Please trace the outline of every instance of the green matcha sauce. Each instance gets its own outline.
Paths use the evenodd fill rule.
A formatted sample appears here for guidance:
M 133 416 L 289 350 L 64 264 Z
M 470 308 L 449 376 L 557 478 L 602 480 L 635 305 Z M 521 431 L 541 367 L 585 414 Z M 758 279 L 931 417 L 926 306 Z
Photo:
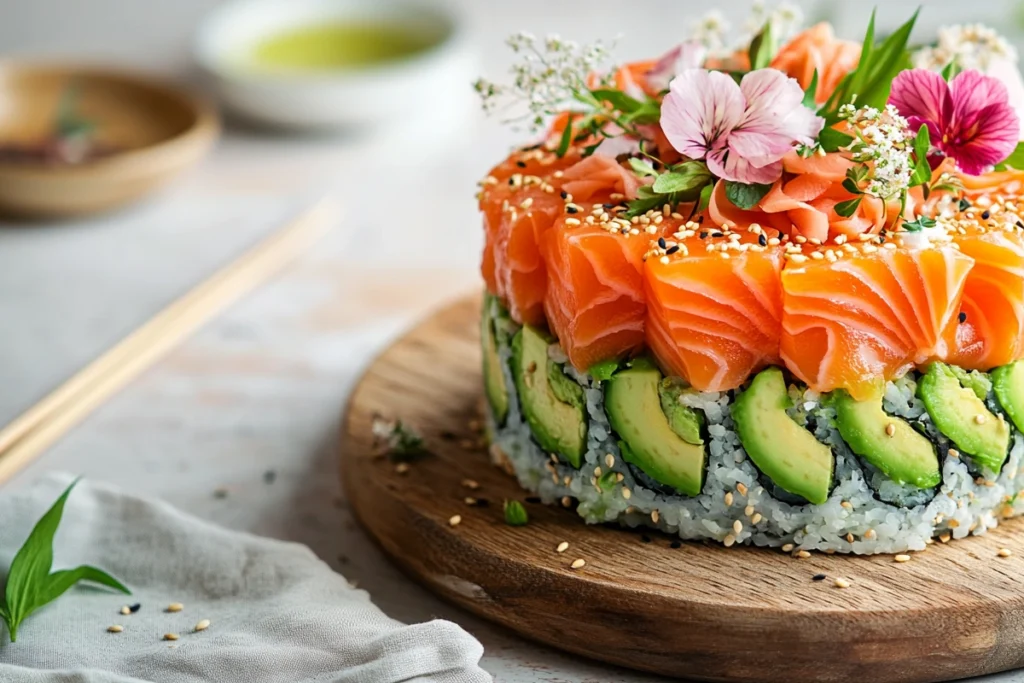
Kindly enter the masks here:
M 323 71 L 346 70 L 370 67 L 400 60 L 424 51 L 437 43 L 436 37 L 401 24 L 358 20 L 345 20 L 297 27 L 261 39 L 253 45 L 246 61 L 253 67 L 272 70 L 307 71 Z

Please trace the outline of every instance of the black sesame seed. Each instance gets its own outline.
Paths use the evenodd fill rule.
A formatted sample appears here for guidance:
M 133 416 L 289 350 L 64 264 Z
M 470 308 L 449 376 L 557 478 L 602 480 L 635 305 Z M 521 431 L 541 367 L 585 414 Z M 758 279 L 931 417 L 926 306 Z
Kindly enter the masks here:
M 474 501 L 474 506 L 479 507 L 485 508 L 489 506 L 489 501 L 486 499 L 479 499 L 479 498 Z
M 698 216 L 696 220 L 697 224 L 702 224 L 704 221 L 704 216 L 702 215 L 700 216 Z
M 578 213 L 578 209 L 572 206 L 568 206 L 566 209 L 567 213 L 574 214 Z
M 129 610 L 131 613 L 135 613 L 139 611 L 141 608 L 141 603 L 137 603 L 130 606 L 129 605 Z
M 820 574 L 820 573 L 813 576 L 812 580 L 817 582 L 825 580 L 827 578 L 826 574 Z
M 708 234 L 706 231 L 702 231 L 699 233 L 699 237 L 702 239 L 703 239 L 707 238 Z
M 672 255 L 678 252 L 680 248 L 678 245 L 674 245 L 666 250 L 666 255 Z
M 541 499 L 538 497 L 534 496 L 530 496 L 525 499 L 527 503 L 530 503 L 537 504 L 541 503 Z
M 676 549 L 680 548 L 682 544 L 681 543 L 680 541 L 674 541 L 672 542 L 671 542 L 670 546 L 672 549 Z
M 539 143 L 537 144 L 522 148 L 522 150 L 520 151 L 527 152 L 534 151 L 541 148 L 542 144 L 543 143 Z
M 1024 229 L 1024 222 L 1023 222 L 1019 220 L 1016 223 L 1016 227 L 1021 228 L 1019 229 Z
M 723 232 L 717 231 L 712 233 L 712 237 L 719 238 L 724 236 Z
M 986 210 L 981 214 L 981 218 L 984 220 L 988 220 L 991 216 L 990 212 Z
M 560 192 L 560 196 L 563 200 L 567 198 L 568 197 L 568 193 L 564 190 Z
M 767 246 L 767 239 L 765 235 L 763 234 L 759 234 L 758 238 L 758 242 L 760 246 L 765 247 L 763 246 Z
M 652 540 L 648 535 L 644 534 L 642 535 L 641 536 L 641 541 L 644 543 L 650 543 Z
M 967 315 L 966 312 L 961 311 L 959 314 L 958 318 L 960 323 L 965 323 L 967 319 Z
M 614 208 L 615 204 L 605 203 L 601 205 L 604 207 L 603 208 L 607 210 Z
M 515 184 L 515 182 L 513 178 L 508 179 L 508 183 L 510 186 L 514 186 Z
M 528 164 L 520 160 L 516 162 L 516 166 L 520 168 L 526 168 Z
M 267 470 L 263 475 L 264 483 L 268 484 L 272 484 L 276 481 L 277 474 L 275 470 Z
M 660 237 L 658 240 L 658 244 L 660 248 L 665 249 L 667 245 L 667 244 L 664 238 Z
M 443 431 L 438 435 L 443 439 L 449 441 L 454 441 L 459 438 L 456 434 L 450 431 Z

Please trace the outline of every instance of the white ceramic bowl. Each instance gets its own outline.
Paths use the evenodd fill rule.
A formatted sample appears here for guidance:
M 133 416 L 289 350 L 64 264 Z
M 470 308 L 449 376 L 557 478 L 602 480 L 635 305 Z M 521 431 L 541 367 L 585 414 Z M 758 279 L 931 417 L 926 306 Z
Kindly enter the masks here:
M 195 46 L 195 59 L 217 91 L 222 103 L 233 113 L 261 124 L 293 129 L 317 129 L 355 127 L 384 123 L 404 116 L 416 116 L 424 108 L 434 107 L 447 98 L 458 98 L 467 91 L 474 76 L 475 59 L 464 34 L 458 13 L 438 0 L 235 0 L 215 10 L 200 27 Z M 238 59 L 259 40 L 292 28 L 352 19 L 402 25 L 433 38 L 434 46 L 406 58 L 369 67 L 332 71 L 290 72 L 248 68 Z

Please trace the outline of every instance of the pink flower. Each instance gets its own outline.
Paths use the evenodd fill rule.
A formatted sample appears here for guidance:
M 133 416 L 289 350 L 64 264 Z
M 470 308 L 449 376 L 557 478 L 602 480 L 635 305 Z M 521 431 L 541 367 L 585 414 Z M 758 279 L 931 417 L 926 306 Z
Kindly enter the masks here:
M 908 121 L 915 132 L 923 125 L 928 126 L 933 147 L 955 160 L 960 170 L 969 175 L 977 176 L 1008 157 L 1015 149 L 1021 133 L 1020 119 L 1010 103 L 1006 86 L 996 78 L 972 69 L 961 72 L 949 84 L 938 74 L 922 68 L 902 71 L 893 82 L 889 100 Z
M 662 56 L 658 60 L 646 75 L 646 80 L 649 86 L 657 92 L 667 89 L 675 76 L 685 70 L 698 68 L 702 67 L 707 56 L 707 48 L 701 43 L 697 41 L 688 41 L 680 44 Z
M 689 69 L 681 72 L 670 84 L 670 91 L 663 102 L 661 124 L 667 138 L 677 151 L 694 160 L 705 159 L 711 172 L 723 179 L 736 182 L 770 184 L 782 176 L 782 159 L 797 143 L 811 144 L 825 123 L 802 103 L 804 93 L 796 81 L 776 69 L 762 69 L 747 73 L 739 85 L 726 73 L 701 69 Z

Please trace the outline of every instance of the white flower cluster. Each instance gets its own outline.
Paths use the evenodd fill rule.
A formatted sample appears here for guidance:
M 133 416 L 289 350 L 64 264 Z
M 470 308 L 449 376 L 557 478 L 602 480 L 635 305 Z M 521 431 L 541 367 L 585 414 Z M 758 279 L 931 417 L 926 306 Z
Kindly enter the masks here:
M 720 10 L 711 10 L 693 24 L 691 39 L 698 41 L 712 54 L 724 56 L 744 47 L 770 22 L 775 40 L 781 42 L 789 38 L 797 32 L 802 25 L 804 18 L 802 10 L 796 5 L 789 2 L 780 2 L 774 9 L 769 10 L 765 0 L 755 0 L 748 18 L 743 27 L 743 32 L 735 42 L 729 42 L 728 35 L 732 27 Z
M 864 179 L 869 181 L 864 193 L 887 200 L 897 196 L 909 187 L 913 170 L 913 162 L 911 155 L 915 136 L 906 121 L 891 104 L 881 111 L 873 107 L 856 108 L 848 103 L 840 108 L 840 117 L 847 120 L 856 139 L 848 148 L 851 161 L 867 165 L 869 171 Z
M 958 66 L 963 69 L 973 68 L 985 72 L 994 61 L 1009 60 L 1016 63 L 1018 59 L 1016 49 L 992 28 L 979 24 L 946 26 L 939 29 L 937 45 L 923 48 L 913 55 L 913 62 L 916 67 L 936 70 L 941 69 L 955 59 Z
M 521 59 L 511 67 L 512 85 L 501 85 L 480 78 L 474 84 L 474 88 L 481 97 L 484 110 L 490 114 L 500 107 L 525 106 L 525 111 L 513 112 L 511 120 L 529 119 L 534 130 L 543 127 L 546 117 L 565 109 L 578 93 L 586 89 L 588 76 L 597 72 L 610 55 L 610 47 L 599 41 L 585 46 L 552 34 L 541 40 L 526 32 L 521 32 L 508 37 L 507 44 Z

